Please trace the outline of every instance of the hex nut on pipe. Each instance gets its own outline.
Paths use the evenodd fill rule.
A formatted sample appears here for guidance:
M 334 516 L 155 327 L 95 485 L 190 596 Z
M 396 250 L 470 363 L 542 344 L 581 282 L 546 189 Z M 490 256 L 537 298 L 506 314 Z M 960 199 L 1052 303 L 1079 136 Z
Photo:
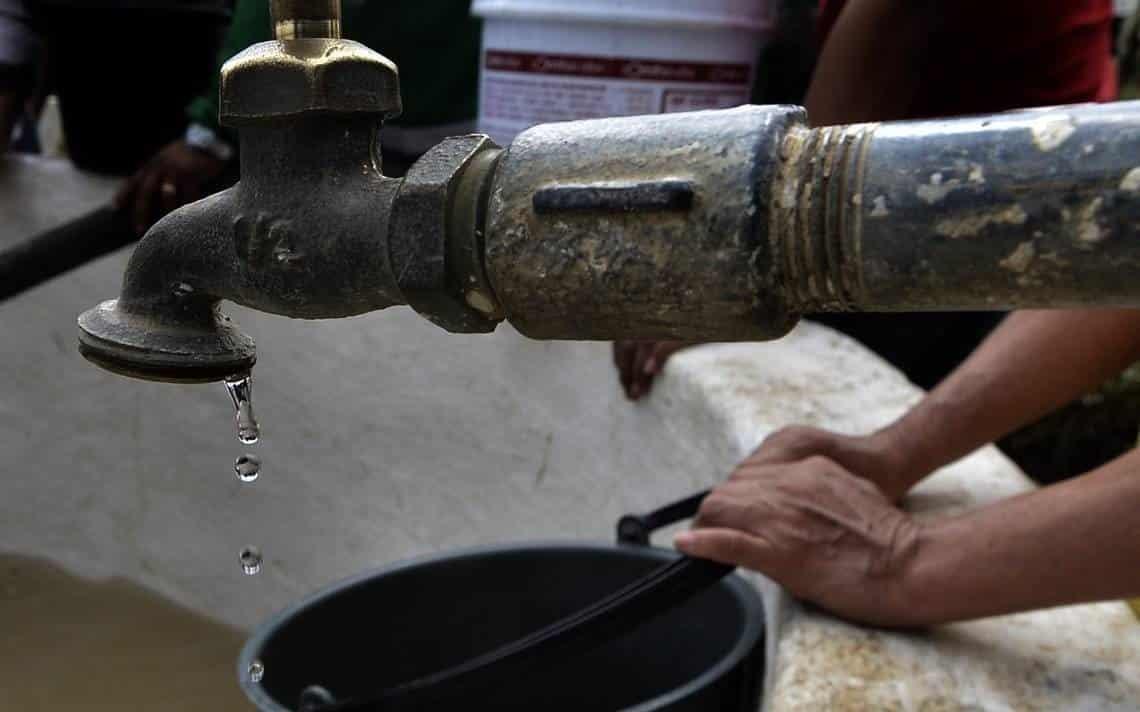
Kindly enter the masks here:
M 483 274 L 481 249 L 477 240 L 481 227 L 479 203 L 487 198 L 482 186 L 488 183 L 494 160 L 502 150 L 486 136 L 474 134 L 446 139 L 428 151 L 409 169 L 394 203 L 389 222 L 388 246 L 391 265 L 401 293 L 417 312 L 449 331 L 461 333 L 482 333 L 492 331 L 500 319 L 495 298 Z

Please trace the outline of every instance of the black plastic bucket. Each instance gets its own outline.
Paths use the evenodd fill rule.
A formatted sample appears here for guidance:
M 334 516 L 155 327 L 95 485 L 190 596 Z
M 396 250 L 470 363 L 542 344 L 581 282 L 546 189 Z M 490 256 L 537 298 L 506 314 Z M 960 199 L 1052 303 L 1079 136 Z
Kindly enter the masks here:
M 639 547 L 569 543 L 502 546 L 424 558 L 342 582 L 281 613 L 255 631 L 239 655 L 239 680 L 248 697 L 264 712 L 295 711 L 304 688 L 319 684 L 339 700 L 367 697 L 402 682 L 446 668 L 521 637 L 602 598 L 677 557 L 672 551 Z M 658 618 L 567 663 L 480 693 L 462 705 L 463 710 L 542 710 L 546 712 L 637 710 L 753 711 L 758 707 L 763 671 L 764 606 L 755 589 L 734 574 Z M 257 660 L 265 671 L 259 683 L 252 680 L 248 671 Z

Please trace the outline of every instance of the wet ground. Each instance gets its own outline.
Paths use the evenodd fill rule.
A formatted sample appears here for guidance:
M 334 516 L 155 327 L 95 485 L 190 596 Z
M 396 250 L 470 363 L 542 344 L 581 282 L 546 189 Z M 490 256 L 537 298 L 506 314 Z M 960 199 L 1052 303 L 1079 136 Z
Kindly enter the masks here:
M 48 563 L 0 554 L 0 710 L 7 712 L 57 712 L 74 710 L 88 712 L 237 712 L 251 709 L 236 685 L 235 661 L 244 636 L 238 631 L 199 617 L 142 588 L 119 580 L 91 581 L 76 577 Z

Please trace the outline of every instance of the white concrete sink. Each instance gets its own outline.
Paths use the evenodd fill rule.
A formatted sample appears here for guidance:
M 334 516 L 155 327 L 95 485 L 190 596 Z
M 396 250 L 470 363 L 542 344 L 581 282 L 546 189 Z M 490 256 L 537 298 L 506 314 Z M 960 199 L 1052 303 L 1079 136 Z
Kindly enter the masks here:
M 651 399 L 633 406 L 620 396 L 606 344 L 531 342 L 503 326 L 494 336 L 449 336 L 404 308 L 334 322 L 297 322 L 230 307 L 229 314 L 258 340 L 254 401 L 263 429 L 263 442 L 248 449 L 235 439 L 231 407 L 221 386 L 173 386 L 122 379 L 88 366 L 75 351 L 75 315 L 99 300 L 115 296 L 127 255 L 124 251 L 0 305 L 0 549 L 49 558 L 90 575 L 120 575 L 225 623 L 247 628 L 306 593 L 353 573 L 422 553 L 486 543 L 553 538 L 608 540 L 621 513 L 649 509 L 712 484 L 774 428 L 798 421 L 858 432 L 886 422 L 919 395 L 901 376 L 856 344 L 824 328 L 806 324 L 780 343 L 705 347 L 676 357 Z M 801 609 L 770 585 L 761 584 L 771 611 L 768 705 L 774 709 L 955 709 L 954 701 L 987 709 L 1133 709 L 1140 704 L 1140 627 L 1122 604 L 1103 604 L 951 627 L 923 636 L 865 631 Z M 51 164 L 9 161 L 0 171 L 0 246 L 37 229 L 46 228 L 107 197 L 111 187 Z M 932 510 L 970 506 L 1026 489 L 1030 482 L 992 448 L 936 475 L 911 499 L 911 506 Z M 233 459 L 247 449 L 261 455 L 264 473 L 256 483 L 243 486 L 232 474 Z M 267 561 L 259 577 L 243 576 L 236 557 L 246 543 L 260 546 Z M 52 199 L 28 195 L 37 187 Z

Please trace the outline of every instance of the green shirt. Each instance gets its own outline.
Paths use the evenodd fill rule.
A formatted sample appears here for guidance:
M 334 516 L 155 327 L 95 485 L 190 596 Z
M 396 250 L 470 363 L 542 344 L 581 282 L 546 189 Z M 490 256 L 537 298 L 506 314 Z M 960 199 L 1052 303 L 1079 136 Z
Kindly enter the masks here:
M 465 0 L 343 0 L 343 26 L 344 37 L 363 43 L 398 64 L 404 112 L 392 124 L 409 128 L 429 127 L 474 120 L 476 116 L 481 23 L 470 14 L 470 3 Z M 228 59 L 253 44 L 272 39 L 269 0 L 237 0 L 231 24 L 219 55 L 218 69 L 207 92 L 193 101 L 188 108 L 189 119 L 225 135 L 229 134 L 218 125 L 220 67 Z

